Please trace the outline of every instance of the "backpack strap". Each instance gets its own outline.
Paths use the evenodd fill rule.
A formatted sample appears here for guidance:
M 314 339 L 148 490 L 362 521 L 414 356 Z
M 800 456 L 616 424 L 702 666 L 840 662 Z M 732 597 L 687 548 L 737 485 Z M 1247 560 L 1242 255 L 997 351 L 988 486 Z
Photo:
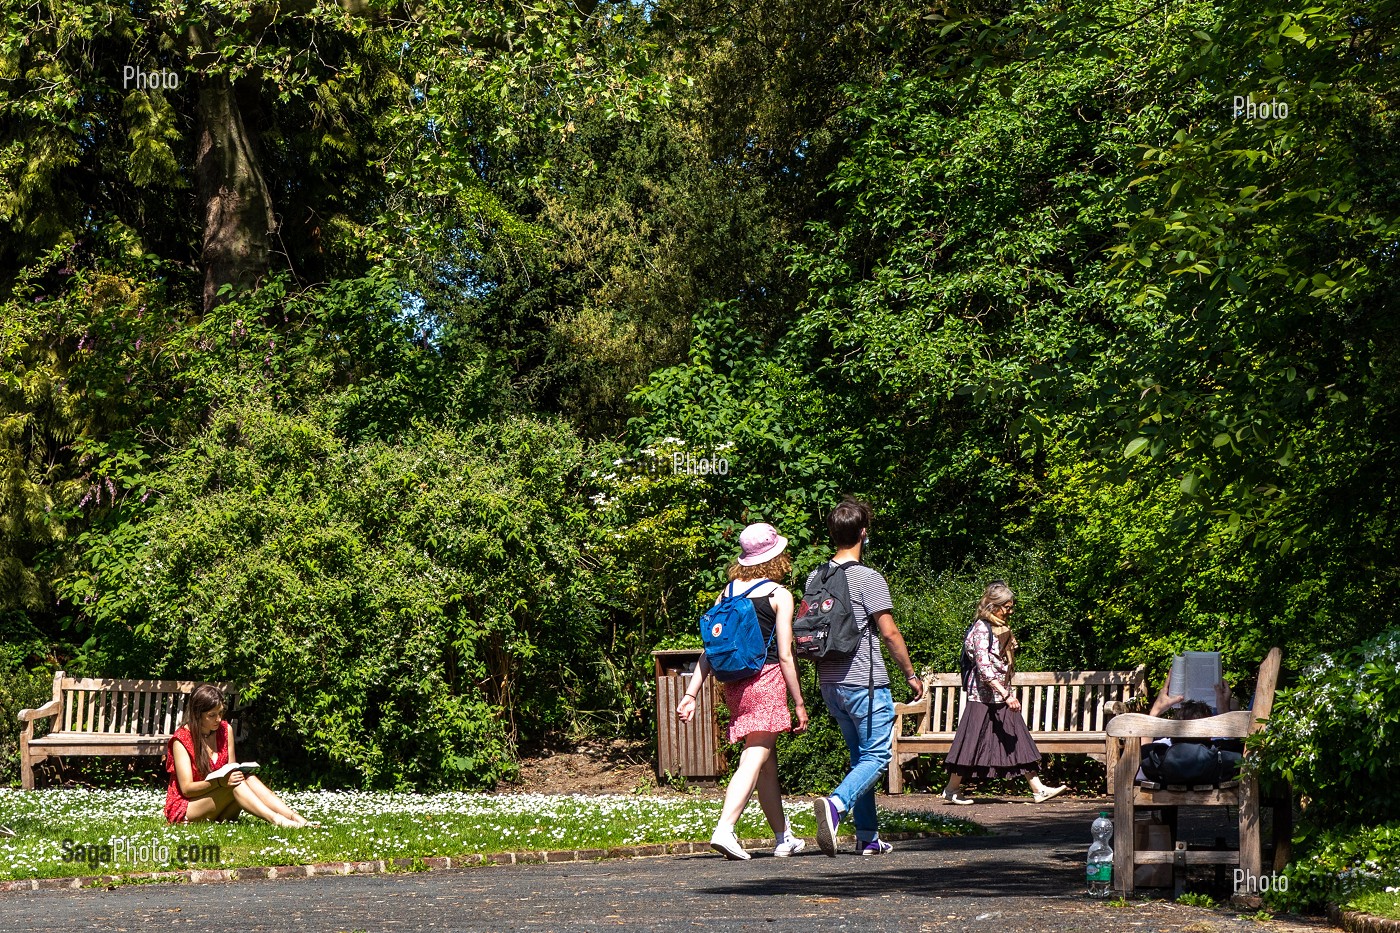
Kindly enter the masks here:
M 824 583 L 837 571 L 845 572 L 849 568 L 854 566 L 863 565 L 859 558 L 855 560 L 839 563 L 832 561 L 827 561 L 820 580 Z
M 738 598 L 748 598 L 751 593 L 766 583 L 775 582 L 765 578 L 758 581 L 742 593 Z M 777 628 L 775 619 L 775 623 L 771 631 L 765 647 L 765 655 L 767 654 L 767 650 L 771 645 L 776 635 Z M 729 591 L 725 598 L 732 598 L 732 589 L 736 581 L 731 581 L 725 588 Z
M 750 587 L 740 595 L 740 598 L 748 598 L 750 593 L 766 583 L 774 582 L 765 578 L 765 579 L 760 580 Z M 732 589 L 736 581 L 731 581 L 725 589 L 729 589 L 732 596 Z

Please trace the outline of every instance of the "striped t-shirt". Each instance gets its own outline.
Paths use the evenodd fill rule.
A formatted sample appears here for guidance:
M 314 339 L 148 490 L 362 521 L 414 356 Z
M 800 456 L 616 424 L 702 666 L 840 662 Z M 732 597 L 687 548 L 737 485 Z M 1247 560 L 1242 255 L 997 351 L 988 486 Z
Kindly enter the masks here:
M 864 629 L 864 635 L 857 650 L 850 656 L 822 658 L 817 664 L 820 685 L 870 686 L 872 668 L 874 687 L 888 687 L 890 683 L 882 653 L 879 648 L 879 636 L 873 621 L 867 627 L 867 621 L 884 612 L 893 610 L 893 604 L 886 579 L 877 571 L 862 564 L 848 567 L 846 574 L 851 596 L 851 604 L 857 627 Z M 811 573 L 807 579 L 805 590 L 809 591 L 818 583 L 821 567 Z

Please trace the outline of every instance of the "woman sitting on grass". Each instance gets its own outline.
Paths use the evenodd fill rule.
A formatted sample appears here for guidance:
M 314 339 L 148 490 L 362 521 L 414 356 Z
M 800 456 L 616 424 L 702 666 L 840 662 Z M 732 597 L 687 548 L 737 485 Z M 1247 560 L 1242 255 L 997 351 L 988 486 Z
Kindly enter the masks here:
M 289 807 L 257 778 L 236 770 L 214 780 L 205 780 L 205 776 L 234 760 L 234 741 L 230 725 L 223 718 L 225 703 L 221 690 L 204 683 L 195 689 L 187 702 L 184 720 L 167 745 L 166 770 L 170 775 L 165 812 L 169 823 L 193 822 L 207 820 L 233 821 L 244 810 L 279 827 L 296 828 L 307 826 L 309 822 Z

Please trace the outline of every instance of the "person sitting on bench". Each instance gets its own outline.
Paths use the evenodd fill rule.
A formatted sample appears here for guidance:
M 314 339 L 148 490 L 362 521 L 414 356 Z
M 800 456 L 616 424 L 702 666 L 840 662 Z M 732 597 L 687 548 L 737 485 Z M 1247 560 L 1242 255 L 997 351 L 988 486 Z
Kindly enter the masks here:
M 1138 778 L 1164 785 L 1215 785 L 1234 779 L 1243 756 L 1238 740 L 1220 740 L 1204 738 L 1169 738 L 1155 739 L 1144 737 L 1141 763 Z M 1149 711 L 1150 716 L 1183 720 L 1200 719 L 1216 715 L 1217 710 L 1229 711 L 1233 705 L 1229 689 L 1223 681 L 1216 685 L 1217 706 L 1214 710 L 1206 703 L 1168 694 L 1169 680 L 1164 682 Z

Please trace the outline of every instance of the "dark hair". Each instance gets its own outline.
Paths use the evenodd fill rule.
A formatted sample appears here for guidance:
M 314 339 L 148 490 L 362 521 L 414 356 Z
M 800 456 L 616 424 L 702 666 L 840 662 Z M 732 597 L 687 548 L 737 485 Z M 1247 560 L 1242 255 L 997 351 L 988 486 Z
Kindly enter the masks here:
M 1211 717 L 1216 714 L 1209 705 L 1200 701 L 1187 699 L 1182 701 L 1174 708 L 1166 712 L 1174 714 L 1169 717 L 1165 716 L 1162 718 L 1170 718 L 1181 720 L 1191 720 Z
M 827 526 L 833 544 L 839 549 L 852 547 L 860 543 L 862 530 L 870 527 L 873 514 L 870 506 L 864 502 L 848 496 L 831 511 L 827 518 Z
M 196 750 L 196 760 L 195 764 L 199 771 L 206 773 L 210 770 L 211 762 L 205 745 L 197 733 L 198 719 L 211 710 L 226 708 L 226 703 L 222 690 L 211 684 L 200 684 L 191 694 L 185 705 L 182 725 L 188 728 Z

